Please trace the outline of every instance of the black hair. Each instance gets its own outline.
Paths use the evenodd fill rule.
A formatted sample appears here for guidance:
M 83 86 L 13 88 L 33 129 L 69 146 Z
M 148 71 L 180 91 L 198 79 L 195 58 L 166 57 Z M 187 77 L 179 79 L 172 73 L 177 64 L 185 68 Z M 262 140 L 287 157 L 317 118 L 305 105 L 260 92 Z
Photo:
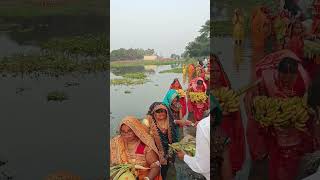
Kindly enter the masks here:
M 288 57 L 286 57 L 282 59 L 278 66 L 278 71 L 282 73 L 289 74 L 287 73 L 294 74 L 298 73 L 298 63 L 295 59 Z
M 179 82 L 178 78 L 175 78 L 171 84 L 171 85 L 175 83 L 177 80 Z
M 320 89 L 320 72 L 319 70 L 315 78 L 310 85 L 308 91 L 307 103 L 311 108 L 317 112 L 318 112 L 317 106 L 320 106 L 320 93 L 319 95 Z
M 203 81 L 202 80 L 198 80 L 197 83 L 197 85 L 202 85 L 203 83 Z

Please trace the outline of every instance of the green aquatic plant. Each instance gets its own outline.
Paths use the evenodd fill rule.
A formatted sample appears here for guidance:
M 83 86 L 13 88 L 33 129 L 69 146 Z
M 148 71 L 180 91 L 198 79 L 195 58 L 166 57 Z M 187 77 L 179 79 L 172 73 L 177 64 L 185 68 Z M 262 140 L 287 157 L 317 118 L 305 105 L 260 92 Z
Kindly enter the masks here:
M 147 77 L 144 73 L 140 72 L 136 72 L 138 73 L 129 73 L 122 75 L 122 77 L 132 79 L 146 79 Z
M 139 85 L 143 84 L 147 82 L 149 82 L 149 80 L 145 79 L 134 79 L 124 78 L 120 78 L 118 79 L 112 79 L 111 81 L 111 85 L 124 85 L 128 86 L 133 85 Z
M 128 90 L 127 90 L 123 92 L 126 94 L 130 94 L 132 92 Z
M 91 73 L 104 72 L 108 70 L 109 64 L 108 60 L 104 58 L 98 58 L 94 60 L 82 61 L 78 61 L 67 58 L 61 56 L 49 55 L 23 55 L 15 55 L 8 57 L 3 57 L 0 61 L 0 73 L 4 78 L 9 74 L 15 77 L 19 75 L 23 77 L 25 75 L 29 75 L 37 77 L 42 75 L 46 76 L 50 76 L 57 77 L 67 74 L 76 72 L 81 73 Z
M 61 101 L 67 100 L 69 99 L 67 94 L 65 92 L 61 91 L 51 91 L 53 92 L 49 92 L 47 96 L 47 101 L 58 101 L 62 102 Z
M 45 52 L 59 52 L 67 54 L 69 56 L 73 55 L 92 56 L 96 57 L 97 56 L 105 56 L 105 57 L 109 56 L 109 49 L 107 45 L 107 38 L 106 34 L 100 34 L 96 35 L 92 34 L 85 34 L 87 35 L 69 37 L 63 38 L 54 38 L 42 44 L 41 47 Z

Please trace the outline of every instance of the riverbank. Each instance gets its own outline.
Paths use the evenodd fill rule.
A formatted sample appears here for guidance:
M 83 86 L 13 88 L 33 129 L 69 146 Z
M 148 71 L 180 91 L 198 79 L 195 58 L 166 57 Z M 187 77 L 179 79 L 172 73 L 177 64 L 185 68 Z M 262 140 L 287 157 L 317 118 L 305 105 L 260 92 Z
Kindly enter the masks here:
M 110 67 L 112 68 L 127 67 L 138 66 L 153 65 L 157 65 L 157 66 L 161 65 L 165 65 L 182 64 L 193 63 L 197 63 L 196 59 L 182 59 L 180 60 L 155 60 L 151 61 L 139 60 L 133 60 L 117 61 L 113 61 L 110 63 Z

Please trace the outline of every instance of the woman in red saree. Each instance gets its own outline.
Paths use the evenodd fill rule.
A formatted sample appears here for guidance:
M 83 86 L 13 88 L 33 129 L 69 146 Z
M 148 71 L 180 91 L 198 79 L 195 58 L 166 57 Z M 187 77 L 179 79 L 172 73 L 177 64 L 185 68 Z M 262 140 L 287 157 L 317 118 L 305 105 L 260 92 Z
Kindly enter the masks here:
M 287 50 L 283 50 L 266 56 L 260 63 L 256 65 L 256 73 L 259 81 L 258 88 L 247 93 L 245 97 L 245 102 L 248 120 L 247 133 L 247 139 L 252 160 L 254 161 L 254 165 L 269 160 L 269 179 L 274 180 L 291 180 L 295 179 L 301 156 L 306 152 L 311 150 L 312 142 L 311 138 L 306 134 L 295 129 L 291 129 L 280 131 L 274 128 L 262 128 L 254 119 L 251 109 L 251 105 L 253 102 L 253 97 L 257 95 L 263 95 L 271 97 L 287 98 L 297 96 L 302 97 L 305 93 L 310 81 L 307 73 L 301 65 L 301 60 L 293 53 Z
M 203 118 L 204 113 L 209 107 L 209 102 L 207 98 L 207 101 L 204 103 L 200 103 L 192 102 L 190 101 L 192 100 L 188 99 L 187 103 L 189 114 L 190 114 L 189 119 L 190 120 L 193 114 L 193 119 L 196 124 Z M 204 81 L 203 78 L 199 77 L 195 78 L 190 82 L 188 89 L 189 92 L 201 92 L 206 93 L 207 89 L 207 86 Z
M 172 83 L 171 82 L 170 89 L 172 89 L 177 90 L 179 94 L 179 101 L 182 107 L 182 116 L 183 118 L 186 114 L 187 110 L 187 106 L 185 94 L 183 93 L 183 89 L 178 79 L 179 78 L 175 78 Z M 182 93 L 179 93 L 180 92 Z
M 241 115 L 240 111 L 232 113 L 228 113 L 224 112 L 223 115 L 223 119 L 221 127 L 229 138 L 231 139 L 230 147 L 229 151 L 231 162 L 232 167 L 233 175 L 235 175 L 237 171 L 241 170 L 245 159 L 245 143 L 244 128 L 242 122 Z M 231 88 L 230 82 L 217 56 L 213 55 L 210 60 L 210 66 L 211 73 L 210 71 L 211 76 L 210 83 L 212 89 L 217 89 L 222 87 L 226 87 Z

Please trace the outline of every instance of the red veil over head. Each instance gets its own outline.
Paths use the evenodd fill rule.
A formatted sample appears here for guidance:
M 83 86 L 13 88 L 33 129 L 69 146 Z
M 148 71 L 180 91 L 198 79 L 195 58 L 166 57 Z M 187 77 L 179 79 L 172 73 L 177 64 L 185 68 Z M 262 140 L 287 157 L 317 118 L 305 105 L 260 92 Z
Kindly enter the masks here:
M 256 66 L 256 74 L 258 78 L 262 78 L 266 84 L 266 88 L 270 90 L 270 92 L 272 92 L 276 91 L 275 81 L 274 79 L 276 74 L 278 74 L 277 67 L 281 60 L 286 57 L 289 57 L 296 60 L 298 63 L 298 77 L 296 83 L 294 87 L 296 90 L 301 91 L 297 94 L 304 94 L 304 92 L 308 87 L 310 83 L 310 79 L 309 75 L 302 65 L 302 60 L 290 50 L 281 50 L 274 53 L 268 55 L 263 58 Z
M 213 65 L 214 64 L 216 64 L 220 70 L 221 74 L 218 81 L 221 86 L 227 87 L 231 87 L 231 84 L 225 71 L 224 70 L 222 65 L 217 55 L 211 55 L 210 58 L 210 73 L 211 77 L 210 77 L 211 79 L 216 78 L 213 75 L 213 70 L 214 72 Z M 213 83 L 214 81 L 209 82 L 211 83 L 211 82 Z M 211 84 L 210 87 L 212 87 Z
M 179 82 L 178 78 L 175 78 L 171 84 L 170 87 L 170 89 L 175 89 L 174 84 L 177 82 L 179 84 L 178 89 L 182 89 L 181 83 Z

